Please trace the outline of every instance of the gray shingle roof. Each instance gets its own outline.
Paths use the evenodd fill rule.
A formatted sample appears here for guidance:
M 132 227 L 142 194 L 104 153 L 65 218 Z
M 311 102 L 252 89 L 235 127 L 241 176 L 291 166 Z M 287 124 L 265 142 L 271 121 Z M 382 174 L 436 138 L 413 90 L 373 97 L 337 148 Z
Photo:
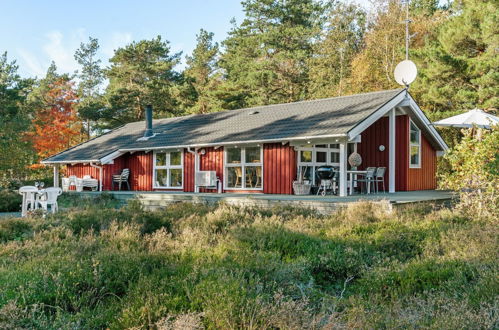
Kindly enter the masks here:
M 45 163 L 65 161 L 96 161 L 113 152 L 122 149 L 131 149 L 219 144 L 238 142 L 296 139 L 302 137 L 309 137 L 344 134 L 403 91 L 404 89 L 391 90 L 339 97 L 257 107 L 237 110 L 233 110 L 204 114 L 153 120 L 153 131 L 158 135 L 146 141 L 137 141 L 143 134 L 145 126 L 143 121 L 130 123 L 98 137 L 76 146 L 46 159 Z

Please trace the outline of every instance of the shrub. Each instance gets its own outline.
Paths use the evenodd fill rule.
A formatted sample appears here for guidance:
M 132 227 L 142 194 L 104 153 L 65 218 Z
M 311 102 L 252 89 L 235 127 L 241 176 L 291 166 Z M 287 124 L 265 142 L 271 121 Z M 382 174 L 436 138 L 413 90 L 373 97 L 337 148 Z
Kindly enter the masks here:
M 460 192 L 460 208 L 462 212 L 476 218 L 482 218 L 486 217 L 495 218 L 499 218 L 499 126 L 496 125 L 492 130 L 486 130 L 478 129 L 478 133 L 474 134 L 475 129 L 468 130 L 461 142 L 448 152 L 445 157 L 451 167 L 451 171 L 443 176 L 442 187 L 455 190 Z
M 18 193 L 13 191 L 7 190 L 0 190 L 0 212 L 19 212 L 21 209 L 22 200 L 22 196 Z

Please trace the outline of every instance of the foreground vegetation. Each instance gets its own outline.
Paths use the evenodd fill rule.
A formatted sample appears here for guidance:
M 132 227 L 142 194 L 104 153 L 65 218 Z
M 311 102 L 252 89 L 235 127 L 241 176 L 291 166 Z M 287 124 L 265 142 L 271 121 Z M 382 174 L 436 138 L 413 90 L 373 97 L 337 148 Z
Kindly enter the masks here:
M 82 205 L 53 216 L 0 220 L 0 328 L 157 328 L 161 329 L 232 328 L 274 328 L 289 329 L 342 327 L 371 328 L 429 327 L 434 328 L 497 328 L 499 301 L 498 231 L 496 219 L 470 219 L 448 209 L 436 210 L 426 205 L 408 208 L 393 214 L 385 214 L 364 202 L 326 217 L 303 209 L 241 209 L 222 205 L 214 207 L 179 204 L 164 211 L 147 212 L 134 203 L 116 210 L 114 200 L 105 196 L 84 205 L 65 200 L 66 205 Z

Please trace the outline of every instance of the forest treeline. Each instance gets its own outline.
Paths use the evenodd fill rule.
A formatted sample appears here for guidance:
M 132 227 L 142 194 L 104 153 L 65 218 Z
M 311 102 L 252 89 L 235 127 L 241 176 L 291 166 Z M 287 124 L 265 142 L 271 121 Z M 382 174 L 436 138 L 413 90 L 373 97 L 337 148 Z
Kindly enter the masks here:
M 135 41 L 115 51 L 107 67 L 98 59 L 99 41 L 91 37 L 77 49 L 74 55 L 81 68 L 75 73 L 60 73 L 53 62 L 43 78 L 20 78 L 16 61 L 9 58 L 7 52 L 0 56 L 0 179 L 26 177 L 41 159 L 94 136 L 107 129 L 144 118 L 144 105 L 153 104 L 156 118 L 234 109 L 246 107 L 344 95 L 399 87 L 393 78 L 394 66 L 405 57 L 405 5 L 398 0 L 375 0 L 370 9 L 345 1 L 289 0 L 246 0 L 242 2 L 245 18 L 240 22 L 234 21 L 226 39 L 218 44 L 212 32 L 201 30 L 197 35 L 197 45 L 191 54 L 173 53 L 168 41 L 159 36 L 150 40 Z M 494 0 L 459 0 L 443 5 L 437 0 L 412 0 L 410 4 L 411 30 L 410 57 L 418 66 L 419 74 L 410 91 L 431 118 L 476 107 L 495 109 L 499 103 L 499 30 L 498 26 L 499 3 Z M 178 70 L 184 57 L 185 68 Z

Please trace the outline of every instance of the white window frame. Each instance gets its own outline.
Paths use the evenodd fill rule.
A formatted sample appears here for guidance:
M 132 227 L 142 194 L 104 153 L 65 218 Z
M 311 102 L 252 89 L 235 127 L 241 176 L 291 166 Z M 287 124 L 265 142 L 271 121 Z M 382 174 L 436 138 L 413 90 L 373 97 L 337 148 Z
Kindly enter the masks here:
M 250 145 L 242 147 L 224 147 L 224 178 L 223 182 L 224 186 L 224 190 L 234 190 L 257 191 L 263 191 L 264 185 L 264 179 L 263 152 L 263 147 L 259 145 Z M 261 187 L 259 188 L 246 187 L 246 175 L 245 168 L 248 167 L 255 167 L 260 166 L 262 170 Z M 240 188 L 234 187 L 227 187 L 228 180 L 227 169 L 230 167 L 242 167 L 242 182 Z M 246 163 L 246 147 L 260 147 L 260 163 Z M 241 150 L 241 163 L 228 163 L 228 155 L 227 150 L 232 148 L 236 148 Z
M 421 130 L 410 118 L 408 134 L 409 144 L 409 154 L 408 152 L 409 158 L 409 167 L 412 168 L 421 168 L 422 157 L 421 156 L 422 149 L 421 147 L 422 143 L 421 138 Z M 411 140 L 411 125 L 413 125 L 417 128 L 418 132 L 418 139 L 419 143 L 413 143 Z M 412 147 L 418 147 L 418 161 L 417 165 L 412 163 L 411 151 Z
M 297 164 L 298 176 L 300 173 L 300 168 L 306 166 L 311 167 L 311 171 L 312 183 L 314 185 L 319 184 L 315 180 L 315 168 L 321 166 L 327 165 L 332 166 L 339 167 L 341 163 L 333 163 L 331 160 L 331 153 L 340 153 L 339 144 L 340 143 L 336 142 L 331 143 L 322 143 L 318 145 L 326 144 L 327 146 L 326 148 L 322 147 L 316 147 L 316 145 L 312 145 L 309 147 L 305 147 L 301 146 L 297 148 Z M 301 162 L 301 151 L 312 151 L 312 162 Z M 317 162 L 316 151 L 321 152 L 326 152 L 326 162 Z M 331 148 L 330 146 L 334 144 L 339 146 L 337 148 Z
M 170 189 L 183 190 L 184 184 L 184 150 L 177 151 L 179 150 L 166 150 L 162 151 L 154 151 L 153 158 L 153 189 Z M 182 186 L 171 186 L 170 177 L 170 169 L 181 169 L 182 181 Z M 156 177 L 156 169 L 167 169 L 167 186 L 157 186 L 156 183 L 157 182 Z M 170 165 L 170 152 L 181 152 L 181 161 L 180 165 Z M 156 166 L 156 158 L 158 153 L 166 153 L 166 165 L 162 166 Z

